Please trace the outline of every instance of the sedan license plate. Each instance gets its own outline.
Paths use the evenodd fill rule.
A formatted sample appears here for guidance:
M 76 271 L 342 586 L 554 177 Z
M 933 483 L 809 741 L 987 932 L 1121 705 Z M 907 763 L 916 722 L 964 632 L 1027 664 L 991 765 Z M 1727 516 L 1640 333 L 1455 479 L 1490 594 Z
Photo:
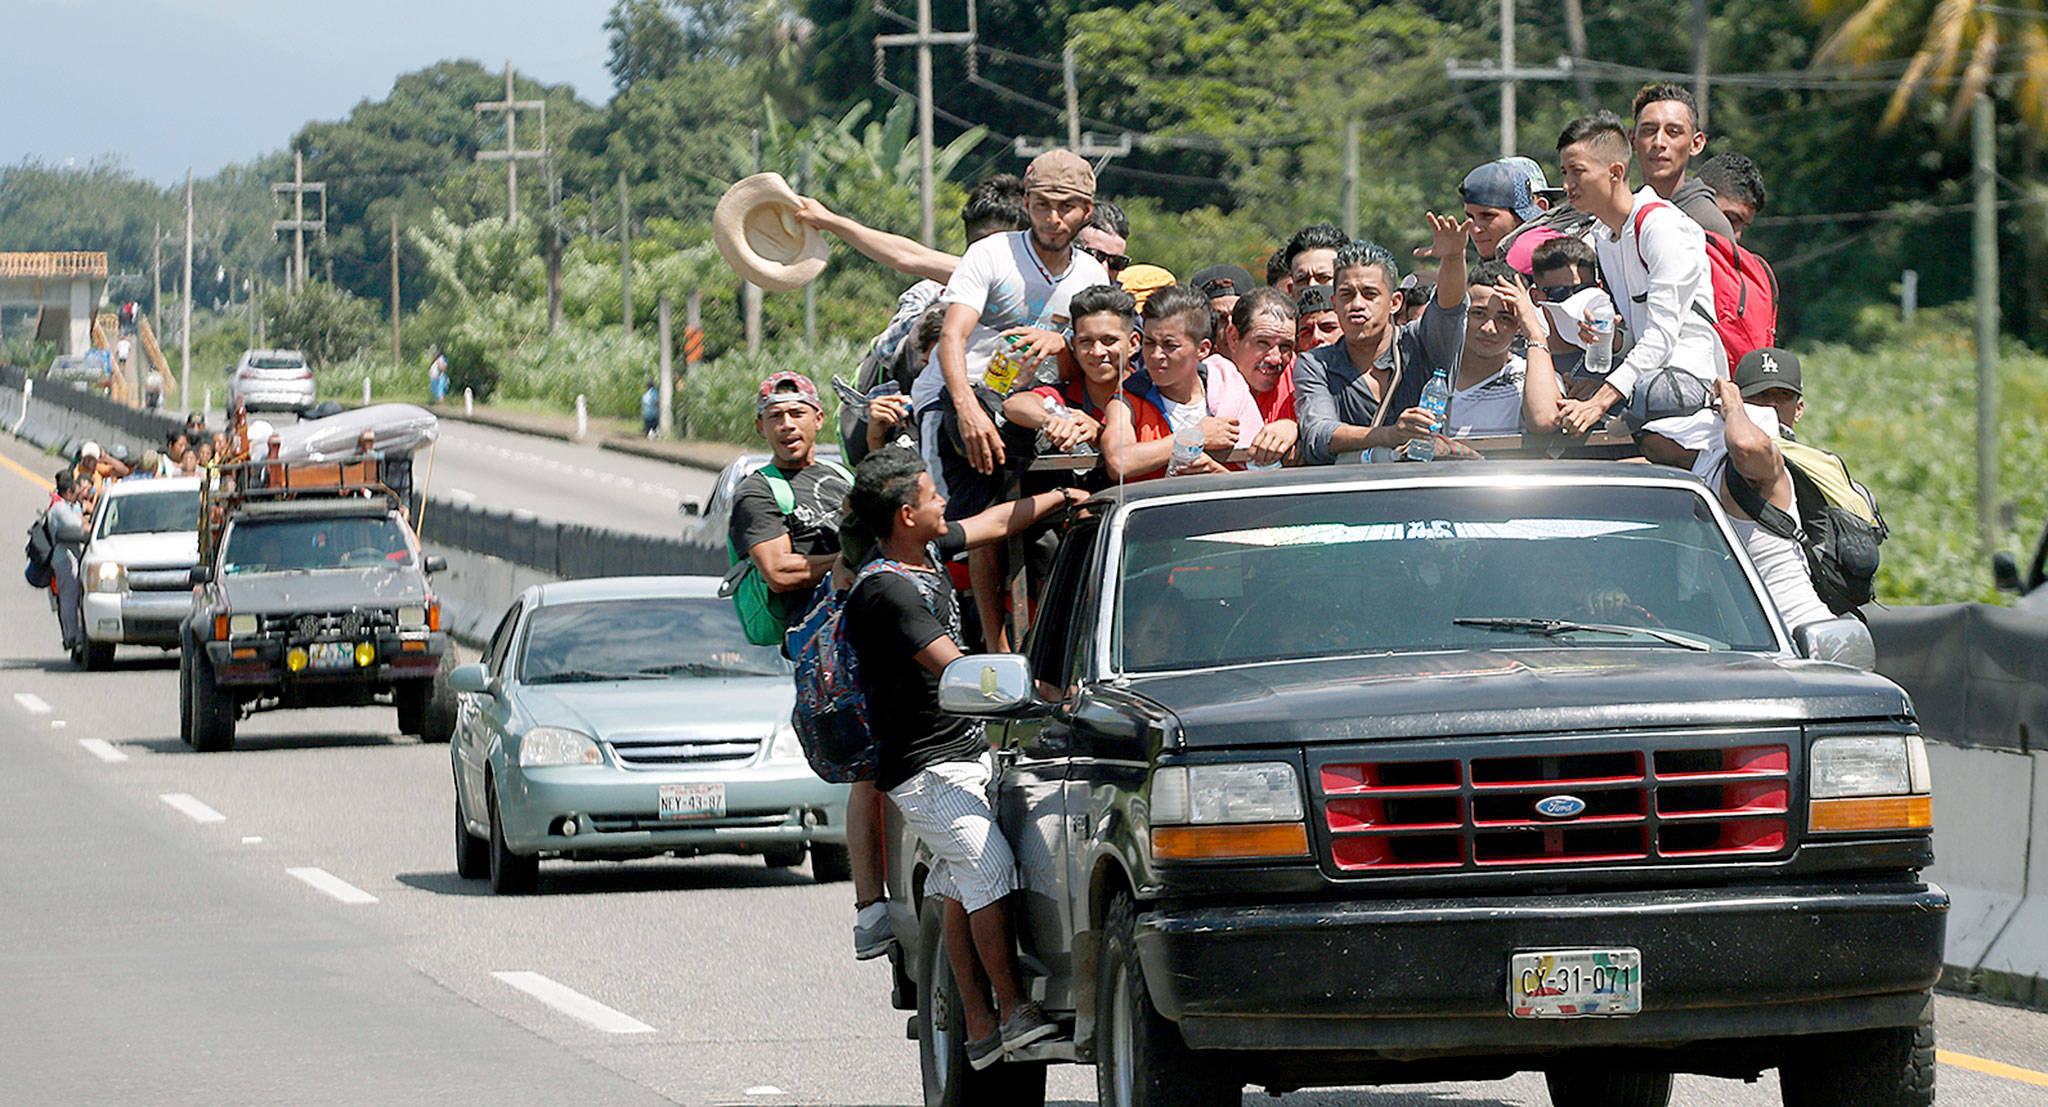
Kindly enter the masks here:
M 316 669 L 332 669 L 354 667 L 354 644 L 346 642 L 314 642 L 307 647 L 309 667 Z
M 1642 971 L 1640 951 L 1630 948 L 1521 951 L 1511 955 L 1507 1001 L 1514 1018 L 1568 1018 L 1625 1016 L 1639 1013 L 1642 1008 Z
M 712 783 L 668 784 L 659 786 L 659 818 L 663 820 L 681 820 L 723 817 L 726 813 L 725 786 L 723 782 Z

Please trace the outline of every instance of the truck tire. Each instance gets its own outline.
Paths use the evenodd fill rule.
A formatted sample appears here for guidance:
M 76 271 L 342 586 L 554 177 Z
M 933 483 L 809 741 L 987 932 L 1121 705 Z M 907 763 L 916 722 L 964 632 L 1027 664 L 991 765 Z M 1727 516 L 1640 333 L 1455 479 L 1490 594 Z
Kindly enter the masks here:
M 850 880 L 852 875 L 850 853 L 848 846 L 823 843 L 813 843 L 810 848 L 811 865 L 814 879 L 819 883 L 832 883 Z
M 489 823 L 490 831 L 488 865 L 488 874 L 492 891 L 499 895 L 525 895 L 534 892 L 537 886 L 538 857 L 514 854 L 505 842 L 494 781 L 487 781 L 487 793 L 489 797 Z
M 179 737 L 182 743 L 191 746 L 193 741 L 193 719 L 191 653 L 190 649 L 181 649 L 179 661 Z
M 83 642 L 81 663 L 84 669 L 89 672 L 105 671 L 112 666 L 117 644 L 110 642 L 98 642 L 88 638 Z
M 1673 1079 L 1668 1073 L 1552 1072 L 1545 1074 L 1551 1104 L 1555 1107 L 1664 1107 L 1670 1101 Z
M 224 690 L 215 682 L 210 661 L 202 654 L 194 657 L 192 680 L 192 717 L 191 734 L 193 748 L 201 752 L 218 752 L 230 750 L 234 743 L 237 718 L 237 707 L 231 693 Z
M 393 682 L 393 696 L 397 713 L 397 725 L 401 734 L 425 737 L 426 725 L 433 691 L 431 679 L 414 679 Z
M 788 869 L 802 864 L 806 852 L 803 844 L 791 845 L 776 845 L 764 847 L 762 854 L 765 864 L 772 869 Z
M 1175 1023 L 1161 1015 L 1151 1001 L 1135 946 L 1136 905 L 1128 895 L 1119 895 L 1112 903 L 1104 924 L 1104 943 L 1098 967 L 1096 1041 L 1098 1101 L 1106 1107 L 1233 1107 L 1241 1101 L 1242 1084 L 1226 1078 L 1219 1065 L 1188 1048 Z
M 459 878 L 467 880 L 481 879 L 489 876 L 491 843 L 472 834 L 467 827 L 462 809 L 458 783 L 454 805 L 456 871 Z
M 919 918 L 917 1004 L 920 1065 L 926 1107 L 1044 1107 L 1047 1064 L 1003 1061 L 976 1072 L 965 1055 L 966 1034 L 957 985 L 943 945 L 943 904 L 938 897 L 927 897 L 921 908 Z
M 1933 1025 L 1881 1028 L 1842 1034 L 1798 1038 L 1780 1071 L 1783 1103 L 1788 1107 L 1926 1107 L 1934 1102 L 1936 1057 Z

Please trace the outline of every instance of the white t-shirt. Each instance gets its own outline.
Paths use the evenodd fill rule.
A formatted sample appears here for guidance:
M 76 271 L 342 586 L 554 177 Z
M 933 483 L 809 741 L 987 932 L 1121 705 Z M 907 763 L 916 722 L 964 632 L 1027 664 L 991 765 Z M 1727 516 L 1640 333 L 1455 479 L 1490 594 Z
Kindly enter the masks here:
M 1526 365 L 1522 356 L 1510 354 L 1508 361 L 1500 370 L 1468 389 L 1453 388 L 1447 410 L 1446 428 L 1449 437 L 1479 437 L 1520 434 L 1522 424 L 1522 392 Z
M 1192 427 L 1199 429 L 1201 421 L 1210 414 L 1205 396 L 1198 397 L 1187 403 L 1179 403 L 1172 401 L 1161 394 L 1159 398 L 1163 406 L 1162 414 L 1177 436 L 1183 428 Z
M 1021 325 L 1060 330 L 1070 326 L 1068 303 L 1075 293 L 1090 286 L 1112 284 L 1101 262 L 1080 250 L 1070 250 L 1064 273 L 1050 273 L 1032 248 L 1028 230 L 986 236 L 968 247 L 939 301 L 944 305 L 966 304 L 981 313 L 966 345 L 966 368 L 969 381 L 980 383 L 1002 332 Z M 913 384 L 912 407 L 921 411 L 941 398 L 945 380 L 935 353 Z
M 1618 236 L 1602 227 L 1595 237 L 1595 252 L 1622 322 L 1637 343 L 1607 379 L 1628 400 L 1638 377 L 1665 365 L 1675 366 L 1708 382 L 1728 375 L 1728 366 L 1712 324 L 1716 303 L 1703 232 L 1698 224 L 1646 186 L 1635 194 L 1633 210 Z M 1643 214 L 1641 208 L 1653 203 L 1656 209 Z M 1637 215 L 1642 214 L 1639 237 Z

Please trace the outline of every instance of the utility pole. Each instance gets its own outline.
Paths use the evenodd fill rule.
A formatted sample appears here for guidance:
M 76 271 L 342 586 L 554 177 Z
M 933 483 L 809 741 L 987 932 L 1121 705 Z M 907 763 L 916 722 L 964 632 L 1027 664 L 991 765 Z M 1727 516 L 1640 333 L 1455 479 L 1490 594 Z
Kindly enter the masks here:
M 815 350 L 817 345 L 817 326 L 816 311 L 817 281 L 809 281 L 803 287 L 803 321 L 806 350 Z M 807 146 L 802 152 L 799 174 L 799 189 L 808 194 L 811 184 L 809 180 L 813 151 Z
M 1075 53 L 1070 43 L 1063 50 L 1063 82 L 1065 97 L 1065 111 L 1067 123 L 1068 149 L 1077 149 L 1081 142 L 1081 121 L 1079 113 Z
M 686 373 L 694 373 L 693 367 L 702 360 L 701 290 L 693 287 L 686 297 L 684 343 L 685 347 L 684 360 Z M 692 438 L 692 428 L 689 407 L 685 407 L 683 425 L 683 437 Z
M 875 38 L 877 77 L 881 74 L 881 54 L 888 47 L 916 46 L 918 79 L 917 89 L 921 202 L 921 241 L 929 247 L 935 244 L 934 180 L 933 161 L 933 101 L 931 55 L 930 48 L 935 45 L 959 45 L 973 47 L 975 31 L 936 33 L 932 29 L 930 0 L 917 0 L 917 31 L 913 34 L 882 35 Z
M 1708 0 L 1692 0 L 1692 44 L 1693 48 L 1694 96 L 1697 106 L 1697 128 L 1704 133 L 1708 128 L 1710 82 L 1709 69 L 1710 30 Z
M 759 352 L 762 336 L 763 289 L 751 282 L 743 282 L 741 287 L 743 326 L 747 350 L 750 355 Z M 759 130 L 752 130 L 752 173 L 762 172 L 760 136 Z M 930 243 L 929 211 L 927 211 L 926 243 Z M 926 192 L 928 209 L 930 191 Z
M 1576 86 L 1581 106 L 1588 106 L 1594 103 L 1594 94 L 1590 78 L 1579 65 L 1588 55 L 1588 45 L 1583 0 L 1565 0 L 1564 7 L 1569 55 L 1574 65 Z
M 152 327 L 158 327 L 162 324 L 161 305 L 161 256 L 162 234 L 160 221 L 155 227 L 152 243 L 152 299 L 150 313 L 152 320 Z
M 504 150 L 478 151 L 475 158 L 479 161 L 504 161 L 506 165 L 508 204 L 508 224 L 517 220 L 517 164 L 520 160 L 545 158 L 547 151 L 545 112 L 545 100 L 516 100 L 514 68 L 508 59 L 505 68 L 505 98 L 501 101 L 478 102 L 473 107 L 479 114 L 495 112 L 503 116 L 506 144 Z M 541 130 L 541 145 L 539 149 L 522 150 L 518 148 L 516 138 L 517 113 L 521 110 L 538 111 Z
M 398 224 L 395 214 L 391 217 L 390 230 L 390 263 L 391 295 L 390 299 L 392 356 L 394 366 L 401 364 L 400 297 L 400 270 Z
M 666 292 L 658 298 L 658 329 L 659 361 L 658 396 L 659 408 L 657 434 L 660 439 L 667 440 L 673 437 L 673 375 L 671 313 L 671 298 Z
M 1500 45 L 1498 62 L 1477 65 L 1465 64 L 1454 60 L 1446 62 L 1446 76 L 1452 80 L 1492 81 L 1498 84 L 1500 112 L 1500 157 L 1514 156 L 1517 151 L 1518 84 L 1525 80 L 1554 81 L 1567 79 L 1573 75 L 1574 68 L 1569 58 L 1559 58 L 1553 67 L 1546 69 L 1522 69 L 1517 66 L 1515 44 L 1516 0 L 1500 0 Z
M 1973 232 L 1977 401 L 1977 500 L 1980 540 L 1985 551 L 1996 549 L 1997 505 L 1999 479 L 1998 428 L 1999 381 L 1998 376 L 1999 295 L 1998 284 L 1996 161 L 1993 103 L 1988 95 L 1980 92 L 1973 107 L 1973 177 L 1975 188 Z
M 325 182 L 308 182 L 303 179 L 303 153 L 294 150 L 294 177 L 292 181 L 273 183 L 273 195 L 291 192 L 293 199 L 293 219 L 273 221 L 273 231 L 290 230 L 294 235 L 294 264 L 287 276 L 287 289 L 303 288 L 306 279 L 305 232 L 311 230 L 324 234 L 327 210 Z M 320 217 L 315 220 L 307 220 L 305 213 L 305 197 L 310 191 L 320 195 Z
M 191 361 L 191 307 L 193 276 L 193 232 L 194 216 L 192 171 L 188 167 L 185 212 L 185 234 L 183 268 L 183 294 L 181 298 L 181 395 L 189 409 L 192 402 L 190 371 Z
M 622 330 L 624 337 L 630 339 L 633 326 L 633 313 L 631 291 L 631 227 L 630 204 L 625 171 L 620 169 L 617 184 L 620 216 L 619 233 L 621 266 Z
M 1344 139 L 1344 164 L 1343 225 L 1347 238 L 1356 238 L 1358 234 L 1358 214 L 1360 183 L 1359 168 L 1359 128 L 1356 119 L 1348 119 L 1345 124 Z

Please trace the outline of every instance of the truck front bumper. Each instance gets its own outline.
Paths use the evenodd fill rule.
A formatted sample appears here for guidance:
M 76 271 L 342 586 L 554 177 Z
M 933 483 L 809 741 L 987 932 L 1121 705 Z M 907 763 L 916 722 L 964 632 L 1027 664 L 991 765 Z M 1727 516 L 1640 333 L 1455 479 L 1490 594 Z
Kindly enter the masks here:
M 1935 885 L 1877 882 L 1433 900 L 1401 900 L 1155 910 L 1140 916 L 1135 940 L 1153 1001 L 1195 1048 L 1335 1051 L 1397 1060 L 1431 1056 L 1533 1052 L 1603 1045 L 1663 1045 L 1908 1025 L 1924 1020 L 1940 966 L 1949 896 Z M 1642 956 L 1642 1013 L 1617 1018 L 1519 1019 L 1509 1016 L 1509 958 L 1516 952 L 1616 947 L 1637 948 Z
M 365 640 L 375 647 L 375 657 L 371 665 L 332 669 L 308 668 L 295 672 L 286 664 L 290 648 L 285 642 L 266 638 L 242 638 L 204 643 L 217 682 L 223 685 L 303 685 L 373 683 L 433 678 L 448 647 L 446 634 L 438 631 L 383 632 Z
M 181 623 L 190 615 L 192 602 L 190 592 L 176 591 L 111 592 L 87 592 L 83 598 L 84 627 L 87 637 L 93 641 L 171 647 L 178 646 Z

